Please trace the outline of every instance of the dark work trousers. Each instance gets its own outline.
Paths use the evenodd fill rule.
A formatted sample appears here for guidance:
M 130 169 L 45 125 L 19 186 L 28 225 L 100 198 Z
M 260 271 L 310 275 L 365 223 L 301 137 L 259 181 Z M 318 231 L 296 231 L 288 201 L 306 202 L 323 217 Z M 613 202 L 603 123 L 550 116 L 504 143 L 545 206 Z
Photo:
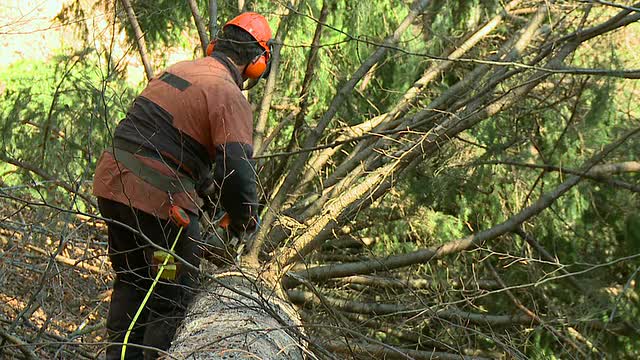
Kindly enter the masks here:
M 109 339 L 106 354 L 108 360 L 121 358 L 121 345 L 124 341 L 126 332 L 154 279 L 153 254 L 157 249 L 151 246 L 149 242 L 127 229 L 116 224 L 108 223 L 109 257 L 116 274 L 106 325 Z M 197 289 L 197 271 L 179 263 L 176 279 L 171 281 L 160 279 L 130 335 L 126 349 L 126 359 L 156 359 L 160 354 L 150 348 L 165 350 L 169 348 L 177 327 L 184 316 L 186 308 L 192 299 Z M 123 204 L 102 198 L 98 198 L 99 209 L 103 217 L 123 223 L 145 234 L 151 241 L 165 249 L 169 249 L 177 236 L 178 227 L 170 221 L 161 219 Z M 189 214 L 191 221 L 189 226 L 183 230 L 173 252 L 197 268 L 200 264 L 196 245 L 200 238 L 198 220 L 195 215 Z M 143 345 L 144 349 L 135 345 Z

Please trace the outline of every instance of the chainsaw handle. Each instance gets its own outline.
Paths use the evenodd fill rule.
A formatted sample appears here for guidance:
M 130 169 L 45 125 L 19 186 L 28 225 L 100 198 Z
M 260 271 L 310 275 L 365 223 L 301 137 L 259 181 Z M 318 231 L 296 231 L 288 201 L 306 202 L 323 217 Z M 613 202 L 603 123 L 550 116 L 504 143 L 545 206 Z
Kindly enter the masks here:
M 172 222 L 178 226 L 184 228 L 188 227 L 190 223 L 190 219 L 188 215 L 185 210 L 184 211 L 181 207 L 174 205 L 172 205 L 169 212 L 169 216 Z
M 227 213 L 225 213 L 218 223 L 218 226 L 223 229 L 228 229 L 231 223 L 231 218 L 229 214 Z

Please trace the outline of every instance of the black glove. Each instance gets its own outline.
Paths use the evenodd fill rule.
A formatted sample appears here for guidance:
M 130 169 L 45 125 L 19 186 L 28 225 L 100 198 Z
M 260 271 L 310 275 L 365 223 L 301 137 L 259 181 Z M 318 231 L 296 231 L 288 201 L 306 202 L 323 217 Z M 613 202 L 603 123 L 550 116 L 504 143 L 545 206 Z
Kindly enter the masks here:
M 237 248 L 232 242 L 233 236 L 225 229 L 218 228 L 206 236 L 202 249 L 202 257 L 219 267 L 232 265 L 237 255 Z
M 206 177 L 199 182 L 196 188 L 197 195 L 202 198 L 218 194 L 220 190 L 219 186 L 216 184 L 215 179 L 213 172 L 209 172 Z
M 202 211 L 207 214 L 212 218 L 216 215 L 216 211 L 217 211 L 219 207 L 218 201 L 218 195 L 220 190 L 214 179 L 213 173 L 209 173 L 202 181 L 200 181 L 196 189 L 198 196 L 203 200 Z

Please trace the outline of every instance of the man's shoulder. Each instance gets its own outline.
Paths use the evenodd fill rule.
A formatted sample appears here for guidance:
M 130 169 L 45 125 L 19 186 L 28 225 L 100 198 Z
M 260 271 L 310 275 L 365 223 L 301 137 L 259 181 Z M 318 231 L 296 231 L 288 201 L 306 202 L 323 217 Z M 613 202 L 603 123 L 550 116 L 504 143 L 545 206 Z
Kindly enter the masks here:
M 166 69 L 167 72 L 183 77 L 191 82 L 202 87 L 233 87 L 237 88 L 227 69 L 213 58 L 197 58 L 199 59 L 181 61 L 173 64 Z

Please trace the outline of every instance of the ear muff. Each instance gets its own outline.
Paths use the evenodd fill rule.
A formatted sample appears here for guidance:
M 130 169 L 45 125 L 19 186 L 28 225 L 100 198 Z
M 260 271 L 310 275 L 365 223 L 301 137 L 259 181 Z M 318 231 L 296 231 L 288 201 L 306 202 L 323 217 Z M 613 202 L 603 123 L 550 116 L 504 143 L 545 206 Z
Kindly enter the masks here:
M 253 80 L 268 76 L 270 69 L 270 52 L 266 51 L 256 57 L 252 62 L 247 65 L 243 73 L 246 78 L 255 79 Z M 208 45 L 206 49 L 206 55 L 209 56 L 212 54 L 215 48 L 216 40 L 212 40 Z M 268 48 L 271 50 L 271 46 Z
M 246 67 L 244 71 L 244 75 L 248 78 L 253 79 L 259 79 L 265 72 L 267 68 L 267 54 L 262 54 L 257 57 L 250 63 Z
M 216 41 L 214 40 L 212 40 L 208 45 L 206 49 L 206 55 L 209 56 L 213 53 L 215 46 Z
M 273 54 L 273 41 L 269 40 L 267 43 L 268 48 L 260 55 L 250 64 L 246 68 L 244 73 L 246 77 L 255 80 L 259 80 L 262 78 L 266 78 L 269 76 L 271 69 L 271 54 Z

